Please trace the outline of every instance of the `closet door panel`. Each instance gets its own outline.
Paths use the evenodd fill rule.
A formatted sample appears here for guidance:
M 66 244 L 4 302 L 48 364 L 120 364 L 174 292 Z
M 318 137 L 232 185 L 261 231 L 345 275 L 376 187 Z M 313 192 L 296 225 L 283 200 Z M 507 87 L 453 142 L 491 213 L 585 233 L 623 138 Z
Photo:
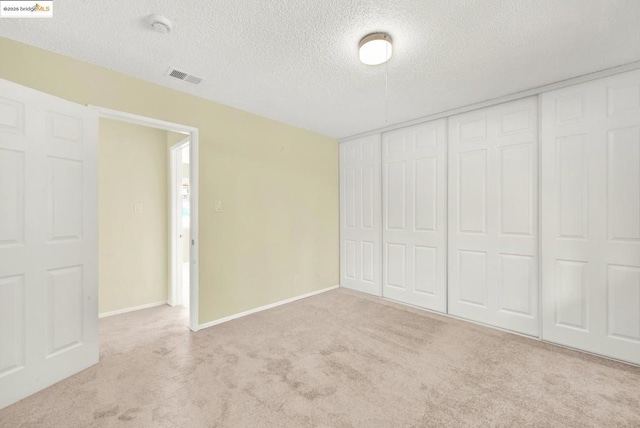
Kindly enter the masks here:
M 543 336 L 545 340 L 640 364 L 640 71 L 633 71 L 541 94 L 542 256 Z
M 340 144 L 340 239 L 341 245 L 340 254 L 340 284 L 344 287 L 375 295 L 381 296 L 381 207 L 380 135 L 373 136 L 347 142 Z
M 446 154 L 445 120 L 440 120 L 383 134 L 383 296 L 417 306 L 442 312 L 446 311 Z
M 449 290 L 448 310 L 454 315 L 534 336 L 538 335 L 538 323 L 537 188 L 537 98 L 528 98 L 455 116 L 449 118 L 449 260 L 448 264 Z

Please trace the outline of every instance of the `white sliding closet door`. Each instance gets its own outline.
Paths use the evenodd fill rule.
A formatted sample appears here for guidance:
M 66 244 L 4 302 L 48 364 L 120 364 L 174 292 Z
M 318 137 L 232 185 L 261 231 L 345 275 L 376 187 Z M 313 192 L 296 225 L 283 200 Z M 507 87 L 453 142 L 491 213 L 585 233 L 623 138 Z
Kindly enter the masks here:
M 537 336 L 539 328 L 538 314 L 537 207 L 537 99 L 532 97 L 462 114 L 449 118 L 449 288 L 448 308 L 450 314 L 530 335 Z
M 445 119 L 383 133 L 383 212 L 384 216 L 383 239 L 383 296 L 417 306 L 442 312 L 446 312 L 446 136 Z
M 541 98 L 542 134 L 542 243 L 543 339 L 581 349 L 640 364 L 640 71 L 634 71 L 542 94 Z
M 381 295 L 381 207 L 380 134 L 340 144 L 340 259 L 340 286 L 379 296 Z

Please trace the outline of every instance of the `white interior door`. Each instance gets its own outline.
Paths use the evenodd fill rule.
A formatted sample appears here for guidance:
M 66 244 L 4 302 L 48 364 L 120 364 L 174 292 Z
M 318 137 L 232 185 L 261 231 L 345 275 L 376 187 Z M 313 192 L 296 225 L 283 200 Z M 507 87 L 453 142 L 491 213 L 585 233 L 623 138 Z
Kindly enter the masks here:
M 546 93 L 541 96 L 542 186 L 542 229 L 543 339 L 640 364 L 640 71 L 634 71 Z
M 85 107 L 0 79 L 0 409 L 12 403 L 98 362 L 97 241 L 97 115 Z
M 383 296 L 417 306 L 442 312 L 446 310 L 446 123 L 444 119 L 393 131 L 383 134 Z
M 451 314 L 537 337 L 539 328 L 538 307 L 537 214 L 537 99 L 532 97 L 474 111 L 449 118 L 449 294 L 448 307 Z
M 379 296 L 381 295 L 381 213 L 380 134 L 340 144 L 340 286 Z

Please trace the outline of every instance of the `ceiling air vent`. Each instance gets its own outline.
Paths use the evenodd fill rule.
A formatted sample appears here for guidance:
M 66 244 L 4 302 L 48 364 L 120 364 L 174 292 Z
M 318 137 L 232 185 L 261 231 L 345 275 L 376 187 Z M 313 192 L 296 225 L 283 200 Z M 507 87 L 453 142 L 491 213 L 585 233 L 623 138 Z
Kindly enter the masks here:
M 193 84 L 199 84 L 202 80 L 202 78 L 191 75 L 187 75 L 184 79 L 186 81 Z
M 173 68 L 170 68 L 166 74 L 171 77 L 188 82 L 194 84 L 198 84 L 204 79 Z

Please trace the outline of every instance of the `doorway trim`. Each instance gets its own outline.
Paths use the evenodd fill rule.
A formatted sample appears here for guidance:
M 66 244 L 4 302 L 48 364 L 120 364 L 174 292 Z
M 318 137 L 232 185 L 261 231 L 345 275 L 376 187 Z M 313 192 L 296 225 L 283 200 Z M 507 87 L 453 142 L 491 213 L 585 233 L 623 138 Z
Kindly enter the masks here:
M 199 146 L 199 129 L 194 127 L 162 120 L 92 105 L 86 105 L 91 109 L 95 110 L 100 118 L 110 119 L 168 131 L 189 134 L 190 152 L 190 210 L 191 230 L 190 263 L 189 328 L 196 333 L 199 329 L 199 282 L 198 273 L 199 233 L 198 209 L 199 205 L 199 176 L 198 172 Z M 173 277 L 173 272 L 170 272 L 170 282 Z M 170 289 L 169 298 L 172 294 Z

